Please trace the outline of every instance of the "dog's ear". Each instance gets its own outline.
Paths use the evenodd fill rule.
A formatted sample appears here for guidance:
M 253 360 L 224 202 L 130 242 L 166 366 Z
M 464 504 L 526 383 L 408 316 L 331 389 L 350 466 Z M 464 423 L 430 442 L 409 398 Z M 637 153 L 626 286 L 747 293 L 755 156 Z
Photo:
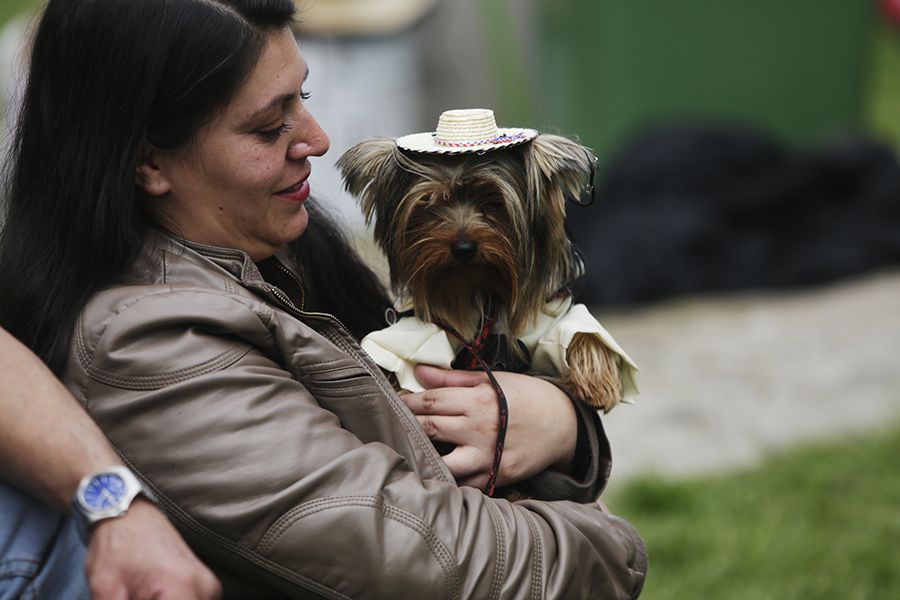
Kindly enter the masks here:
M 336 164 L 342 175 L 345 189 L 356 198 L 365 216 L 366 223 L 370 224 L 374 217 L 377 218 L 378 200 L 383 200 L 390 195 L 390 190 L 394 189 L 402 175 L 402 170 L 394 157 L 397 150 L 395 140 L 388 138 L 373 138 L 359 143 L 345 152 L 338 160 Z
M 570 199 L 581 203 L 586 193 L 592 189 L 596 158 L 590 149 L 576 142 L 560 136 L 545 134 L 540 134 L 532 141 L 528 158 L 528 166 L 529 187 L 532 193 L 536 194 L 536 200 L 548 195 L 557 196 L 551 200 L 561 200 Z
M 530 217 L 534 230 L 540 232 L 535 241 L 535 267 L 544 286 L 542 293 L 546 296 L 558 292 L 560 288 L 568 285 L 579 275 L 580 263 L 573 255 L 565 227 L 566 199 L 582 202 L 585 195 L 592 192 L 594 166 L 596 159 L 591 150 L 569 139 L 557 135 L 540 134 L 530 143 L 524 155 L 528 186 Z

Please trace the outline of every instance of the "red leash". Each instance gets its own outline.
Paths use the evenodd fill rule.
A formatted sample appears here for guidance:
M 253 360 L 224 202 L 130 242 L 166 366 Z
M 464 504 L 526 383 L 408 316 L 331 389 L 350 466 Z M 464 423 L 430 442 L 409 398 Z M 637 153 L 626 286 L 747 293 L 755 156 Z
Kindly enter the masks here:
M 499 419 L 497 436 L 493 461 L 488 476 L 488 480 L 483 490 L 485 494 L 492 497 L 495 491 L 496 481 L 503 452 L 508 422 L 508 406 L 505 395 L 490 368 L 480 355 L 481 348 L 495 322 L 495 319 L 488 319 L 482 327 L 474 342 L 470 344 L 457 332 L 451 327 L 437 320 L 436 324 L 454 337 L 469 351 L 473 358 L 468 369 L 475 370 L 475 366 L 480 366 L 488 376 L 489 380 L 497 395 Z

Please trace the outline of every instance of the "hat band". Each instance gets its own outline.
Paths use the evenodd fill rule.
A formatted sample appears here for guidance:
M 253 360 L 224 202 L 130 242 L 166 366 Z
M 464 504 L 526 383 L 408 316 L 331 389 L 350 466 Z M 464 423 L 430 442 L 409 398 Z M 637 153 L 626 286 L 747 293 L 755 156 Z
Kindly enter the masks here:
M 476 141 L 452 142 L 435 136 L 435 143 L 442 146 L 455 147 L 472 147 L 490 144 L 500 144 L 520 140 L 526 137 L 524 133 L 521 132 L 514 135 L 510 135 L 502 134 L 495 137 Z

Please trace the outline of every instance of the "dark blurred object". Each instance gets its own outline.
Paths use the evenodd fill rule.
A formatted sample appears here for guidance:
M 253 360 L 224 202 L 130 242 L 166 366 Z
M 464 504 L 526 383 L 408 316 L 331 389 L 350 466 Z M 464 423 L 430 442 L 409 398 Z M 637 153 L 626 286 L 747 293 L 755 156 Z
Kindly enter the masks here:
M 896 28 L 900 28 L 900 0 L 881 0 L 880 4 L 882 14 L 889 23 Z
M 600 304 L 629 304 L 692 292 L 787 287 L 824 282 L 900 261 L 900 168 L 893 150 L 872 142 L 853 140 L 834 144 L 813 155 L 794 155 L 758 133 L 737 130 L 675 128 L 658 130 L 638 140 L 617 159 L 601 167 L 606 177 L 591 208 L 570 205 L 568 224 L 586 261 L 586 276 L 576 287 L 576 294 L 585 302 Z

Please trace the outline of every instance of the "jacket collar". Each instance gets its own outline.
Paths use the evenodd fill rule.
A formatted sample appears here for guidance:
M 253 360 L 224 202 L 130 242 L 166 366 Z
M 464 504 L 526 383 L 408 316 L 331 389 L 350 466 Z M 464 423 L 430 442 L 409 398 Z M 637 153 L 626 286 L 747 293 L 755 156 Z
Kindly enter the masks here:
M 131 278 L 141 282 L 168 283 L 197 282 L 198 268 L 204 271 L 217 272 L 221 275 L 226 273 L 249 287 L 263 286 L 265 282 L 257 266 L 246 252 L 238 249 L 214 246 L 185 240 L 159 228 L 155 228 L 150 231 L 143 251 L 133 267 Z M 285 266 L 296 273 L 297 268 L 289 248 L 284 246 L 275 254 Z

